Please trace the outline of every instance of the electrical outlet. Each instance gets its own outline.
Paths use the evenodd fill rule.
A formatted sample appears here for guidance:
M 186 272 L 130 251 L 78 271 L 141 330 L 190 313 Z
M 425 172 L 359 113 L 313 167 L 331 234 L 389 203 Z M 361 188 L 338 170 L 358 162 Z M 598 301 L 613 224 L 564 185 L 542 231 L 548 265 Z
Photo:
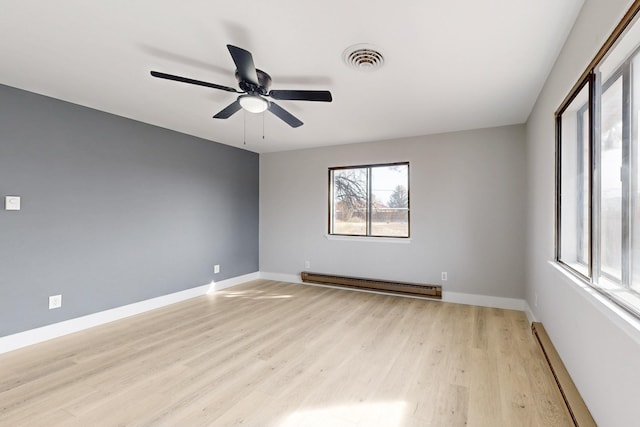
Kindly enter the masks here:
M 534 295 L 534 306 L 537 307 L 538 305 L 538 295 L 536 292 Z
M 448 276 L 447 272 L 442 272 L 441 275 L 441 279 L 442 281 L 446 281 L 448 280 Z
M 62 304 L 62 295 L 54 295 L 49 297 L 49 309 L 51 309 L 60 308 Z
M 5 196 L 5 209 L 8 210 L 12 210 L 19 211 L 20 209 L 21 204 L 21 200 L 20 196 Z
M 305 261 L 304 266 L 305 269 L 307 269 L 311 268 L 311 264 L 310 261 L 306 260 L 308 261 Z
M 214 268 L 214 274 L 216 274 L 220 273 L 220 265 L 215 265 Z

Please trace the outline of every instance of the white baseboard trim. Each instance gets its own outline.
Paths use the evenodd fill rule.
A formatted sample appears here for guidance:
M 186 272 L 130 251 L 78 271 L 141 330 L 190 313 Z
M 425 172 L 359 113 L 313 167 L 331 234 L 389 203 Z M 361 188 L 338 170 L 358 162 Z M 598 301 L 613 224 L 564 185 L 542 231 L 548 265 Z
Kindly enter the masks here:
M 525 311 L 526 303 L 524 299 L 520 299 L 471 294 L 443 291 L 443 297 L 441 301 L 455 303 L 480 306 L 484 307 L 508 309 L 512 310 Z M 283 274 L 279 273 L 261 272 L 260 275 L 261 279 L 303 284 L 299 275 Z M 375 292 L 376 293 L 391 295 L 399 295 L 395 294 L 382 292 Z M 374 292 L 372 291 L 352 289 L 355 291 Z M 334 286 L 326 285 L 317 285 L 319 286 L 332 287 Z M 339 287 L 334 287 L 338 289 L 346 289 Z
M 260 272 L 256 272 L 232 278 L 217 282 L 212 282 L 207 292 L 209 294 L 243 283 L 254 280 L 257 280 L 261 278 Z
M 97 326 L 186 300 L 232 287 L 253 280 L 260 279 L 307 285 L 333 287 L 325 285 L 318 285 L 303 283 L 299 275 L 264 272 L 255 272 L 166 295 L 64 321 L 0 338 L 0 354 Z M 534 316 L 525 300 L 452 292 L 443 292 L 442 301 L 456 303 L 496 308 L 510 309 L 524 311 L 530 322 L 536 321 Z M 370 292 L 372 291 L 358 290 L 353 291 Z M 384 292 L 376 292 L 374 293 L 389 294 Z M 335 289 L 345 289 L 339 287 Z
M 259 272 L 247 274 L 224 280 L 158 297 L 80 317 L 22 332 L 0 338 L 0 354 L 83 330 L 145 312 L 189 299 L 207 294 L 242 283 L 260 278 Z
M 525 307 L 524 311 L 528 320 L 530 324 L 538 321 L 527 301 L 526 300 L 524 301 Z
M 212 286 L 208 284 L 166 295 L 95 313 L 22 332 L 0 338 L 0 354 L 83 330 L 145 312 L 206 294 Z

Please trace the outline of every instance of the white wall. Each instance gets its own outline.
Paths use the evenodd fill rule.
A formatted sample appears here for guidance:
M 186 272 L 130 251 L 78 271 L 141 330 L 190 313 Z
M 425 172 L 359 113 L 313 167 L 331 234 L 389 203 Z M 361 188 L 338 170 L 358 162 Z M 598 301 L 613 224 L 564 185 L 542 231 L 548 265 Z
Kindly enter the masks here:
M 545 326 L 595 419 L 600 426 L 625 426 L 638 425 L 640 415 L 637 396 L 640 388 L 640 326 L 637 321 L 625 321 L 588 289 L 579 286 L 552 265 L 554 226 L 554 112 L 630 5 L 631 0 L 587 0 L 531 114 L 526 127 L 528 174 L 527 299 L 535 315 Z
M 447 271 L 450 279 L 442 284 L 445 291 L 524 299 L 525 173 L 524 126 L 511 126 L 497 128 L 388 141 L 265 154 L 260 155 L 260 272 L 298 275 L 304 268 L 304 260 L 310 260 L 312 271 L 417 282 L 440 283 L 440 272 Z M 411 243 L 327 240 L 328 196 L 328 167 L 338 166 L 383 163 L 409 160 L 410 164 Z

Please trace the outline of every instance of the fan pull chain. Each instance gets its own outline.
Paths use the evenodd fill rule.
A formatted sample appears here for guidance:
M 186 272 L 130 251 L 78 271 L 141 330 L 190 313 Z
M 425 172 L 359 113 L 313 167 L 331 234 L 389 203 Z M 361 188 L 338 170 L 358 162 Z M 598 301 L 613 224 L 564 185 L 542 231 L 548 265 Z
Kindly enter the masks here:
M 263 111 L 262 116 L 262 138 L 264 141 L 265 137 L 265 114 Z
M 246 112 L 243 112 L 243 145 L 246 145 Z

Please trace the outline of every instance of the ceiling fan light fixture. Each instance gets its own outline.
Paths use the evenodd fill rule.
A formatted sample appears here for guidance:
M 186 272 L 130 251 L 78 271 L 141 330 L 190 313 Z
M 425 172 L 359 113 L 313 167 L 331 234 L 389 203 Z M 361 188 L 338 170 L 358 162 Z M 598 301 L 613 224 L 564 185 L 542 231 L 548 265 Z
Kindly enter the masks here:
M 261 113 L 268 109 L 269 105 L 268 101 L 259 96 L 255 95 L 243 95 L 238 98 L 238 100 L 241 106 L 244 110 L 253 113 Z

